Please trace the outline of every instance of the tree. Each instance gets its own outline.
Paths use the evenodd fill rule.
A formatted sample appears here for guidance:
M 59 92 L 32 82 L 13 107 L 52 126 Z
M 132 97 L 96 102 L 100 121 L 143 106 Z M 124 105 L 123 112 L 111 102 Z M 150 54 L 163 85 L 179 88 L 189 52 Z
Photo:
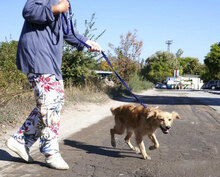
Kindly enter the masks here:
M 178 68 L 180 75 L 189 74 L 197 74 L 199 75 L 202 69 L 202 66 L 199 61 L 198 58 L 188 57 L 181 57 L 183 53 L 183 52 L 180 48 L 176 53 L 175 55 L 171 53 L 167 52 L 163 52 L 159 51 L 150 57 L 148 57 L 145 63 L 145 65 L 141 72 L 144 77 L 149 80 L 155 83 L 165 81 L 168 77 L 172 77 L 173 75 L 174 70 Z
M 206 78 L 209 78 L 211 80 L 219 80 L 220 78 L 220 43 L 216 43 L 212 45 L 210 51 L 205 58 L 204 62 L 207 68 L 207 72 L 206 73 L 210 76 Z M 204 75 L 203 76 L 204 78 Z
M 78 52 L 74 47 L 65 43 L 63 51 L 63 58 L 62 71 L 64 80 L 71 82 L 71 83 L 76 85 L 81 84 L 84 82 L 84 78 L 94 73 L 89 71 L 94 70 L 98 68 L 99 66 L 99 62 L 101 59 L 101 55 L 95 52 L 91 52 L 87 50 Z M 83 35 L 89 39 L 92 40 L 96 40 L 98 39 L 104 34 L 105 30 L 96 36 L 93 32 L 97 30 L 95 27 L 95 14 L 92 14 L 90 21 L 86 20 L 85 21 L 85 31 Z M 77 27 L 77 22 L 75 19 L 74 24 L 75 30 Z
M 201 67 L 200 78 L 206 83 L 210 80 L 212 80 L 212 77 L 210 72 L 209 71 L 209 70 L 205 64 L 204 63 Z
M 182 74 L 191 74 L 196 75 L 200 74 L 201 70 L 201 65 L 198 58 L 189 57 L 185 57 L 183 58 L 179 58 L 179 62 L 180 68 Z
M 182 49 L 178 49 L 178 50 L 175 55 L 176 58 L 175 59 L 174 69 L 179 69 L 180 73 L 181 75 L 182 73 L 182 72 L 180 64 L 181 57 L 183 53 L 184 53 Z
M 112 44 L 109 44 L 110 48 L 114 50 L 113 51 L 115 55 L 114 57 L 110 56 L 109 58 L 113 59 L 113 64 L 115 68 L 119 74 L 123 79 L 126 83 L 128 81 L 130 76 L 134 73 L 138 71 L 139 67 L 139 65 L 138 61 L 140 57 L 143 45 L 143 42 L 138 40 L 137 37 L 137 32 L 135 29 L 133 33 L 129 32 L 124 36 L 125 35 L 121 35 L 120 38 L 120 46 L 116 47 Z M 117 80 L 114 81 L 120 86 L 122 84 Z
M 172 53 L 159 51 L 153 55 L 150 57 L 149 57 L 146 59 L 144 68 L 141 70 L 141 74 L 148 80 L 155 83 L 164 81 L 168 78 L 166 77 L 171 77 L 173 76 L 173 72 L 175 61 L 175 57 Z
M 175 55 L 177 59 L 181 57 L 184 52 L 182 49 L 178 49 L 178 50 Z
M 143 43 L 142 41 L 137 40 L 137 30 L 134 30 L 134 33 L 128 32 L 125 37 L 124 37 L 123 33 L 120 37 L 121 40 L 120 45 L 120 49 L 122 50 L 118 50 L 118 55 L 121 51 L 121 55 L 134 61 L 138 61 L 142 51 Z

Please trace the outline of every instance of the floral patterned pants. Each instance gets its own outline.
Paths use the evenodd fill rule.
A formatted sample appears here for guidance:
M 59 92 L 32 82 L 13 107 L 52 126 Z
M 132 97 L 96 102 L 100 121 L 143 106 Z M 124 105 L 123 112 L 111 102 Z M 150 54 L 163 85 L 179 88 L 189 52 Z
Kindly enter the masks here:
M 37 140 L 40 137 L 40 152 L 44 154 L 46 157 L 54 154 L 59 152 L 58 138 L 60 122 L 60 115 L 61 109 L 64 103 L 64 90 L 63 81 L 56 79 L 55 75 L 47 74 L 28 74 L 28 79 L 34 91 L 35 95 L 36 103 L 36 107 L 31 113 L 17 133 L 12 136 L 19 142 L 26 145 L 27 147 L 31 147 Z

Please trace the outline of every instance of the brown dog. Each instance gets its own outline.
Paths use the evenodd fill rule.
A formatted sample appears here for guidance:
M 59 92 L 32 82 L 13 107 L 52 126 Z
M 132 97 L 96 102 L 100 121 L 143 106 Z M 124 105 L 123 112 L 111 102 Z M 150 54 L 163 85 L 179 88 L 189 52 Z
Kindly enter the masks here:
M 181 117 L 177 114 L 179 113 L 173 112 L 171 113 L 162 111 L 157 108 L 153 108 L 153 107 L 146 108 L 142 105 L 138 106 L 132 105 L 124 105 L 116 108 L 111 108 L 111 111 L 114 116 L 115 120 L 115 125 L 113 129 L 110 129 L 111 137 L 111 143 L 113 147 L 116 147 L 115 134 L 119 134 L 120 135 L 124 133 L 125 129 L 127 130 L 127 134 L 125 138 L 125 140 L 129 147 L 137 152 L 140 150 L 142 154 L 144 159 L 148 159 L 150 160 L 151 158 L 146 152 L 143 140 L 143 138 L 146 134 L 150 138 L 154 145 L 149 147 L 150 150 L 153 150 L 159 148 L 159 144 L 154 133 L 159 126 L 164 134 L 168 134 L 169 130 L 170 129 L 174 119 L 178 119 Z M 135 136 L 136 142 L 139 147 L 139 149 L 131 144 L 130 140 L 133 134 L 135 134 Z

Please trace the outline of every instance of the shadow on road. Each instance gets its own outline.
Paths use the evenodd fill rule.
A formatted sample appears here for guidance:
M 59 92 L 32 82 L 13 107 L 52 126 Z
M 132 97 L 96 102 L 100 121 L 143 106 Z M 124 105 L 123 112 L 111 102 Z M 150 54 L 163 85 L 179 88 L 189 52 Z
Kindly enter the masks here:
M 11 156 L 8 152 L 2 149 L 0 149 L 0 161 L 14 162 L 26 164 L 28 163 L 22 159 L 23 158 Z M 33 160 L 35 161 L 31 163 L 33 164 L 37 164 L 41 166 L 45 166 L 45 163 L 43 163 L 39 161 Z
M 123 152 L 120 151 L 120 149 L 107 147 L 102 146 L 90 145 L 83 142 L 81 142 L 73 140 L 64 140 L 64 145 L 66 145 L 70 146 L 74 148 L 80 149 L 85 151 L 89 154 L 95 154 L 110 157 L 121 158 L 130 157 L 134 157 L 132 156 L 122 154 Z M 135 154 L 135 153 L 130 151 L 130 153 L 131 153 Z M 127 150 L 126 152 L 123 153 L 129 153 Z
M 180 97 L 174 96 L 153 96 L 135 95 L 139 98 L 146 104 L 152 105 L 156 104 L 154 105 L 207 105 L 216 106 L 220 106 L 220 99 L 218 98 L 197 97 L 192 97 L 178 96 Z M 130 96 L 122 96 L 119 98 L 113 99 L 115 100 L 123 102 L 137 103 L 136 99 L 134 97 Z
M 26 162 L 22 159 L 18 157 L 14 157 L 10 155 L 7 151 L 0 149 L 0 160 L 2 161 L 15 162 L 24 163 Z

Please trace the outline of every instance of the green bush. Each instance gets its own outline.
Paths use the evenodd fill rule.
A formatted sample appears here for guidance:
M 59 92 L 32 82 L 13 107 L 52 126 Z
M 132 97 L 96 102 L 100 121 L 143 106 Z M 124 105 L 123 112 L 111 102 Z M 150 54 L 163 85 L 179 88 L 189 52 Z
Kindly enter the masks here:
M 142 90 L 146 90 L 152 88 L 153 88 L 153 83 L 150 82 L 142 79 L 137 73 L 134 73 L 130 76 L 128 84 L 131 90 L 136 92 L 140 92 Z
M 19 92 L 21 91 L 28 86 L 28 82 L 25 74 L 24 74 L 17 69 L 16 62 L 16 61 L 17 41 L 13 41 L 7 42 L 1 42 L 0 45 L 0 94 L 7 93 Z

